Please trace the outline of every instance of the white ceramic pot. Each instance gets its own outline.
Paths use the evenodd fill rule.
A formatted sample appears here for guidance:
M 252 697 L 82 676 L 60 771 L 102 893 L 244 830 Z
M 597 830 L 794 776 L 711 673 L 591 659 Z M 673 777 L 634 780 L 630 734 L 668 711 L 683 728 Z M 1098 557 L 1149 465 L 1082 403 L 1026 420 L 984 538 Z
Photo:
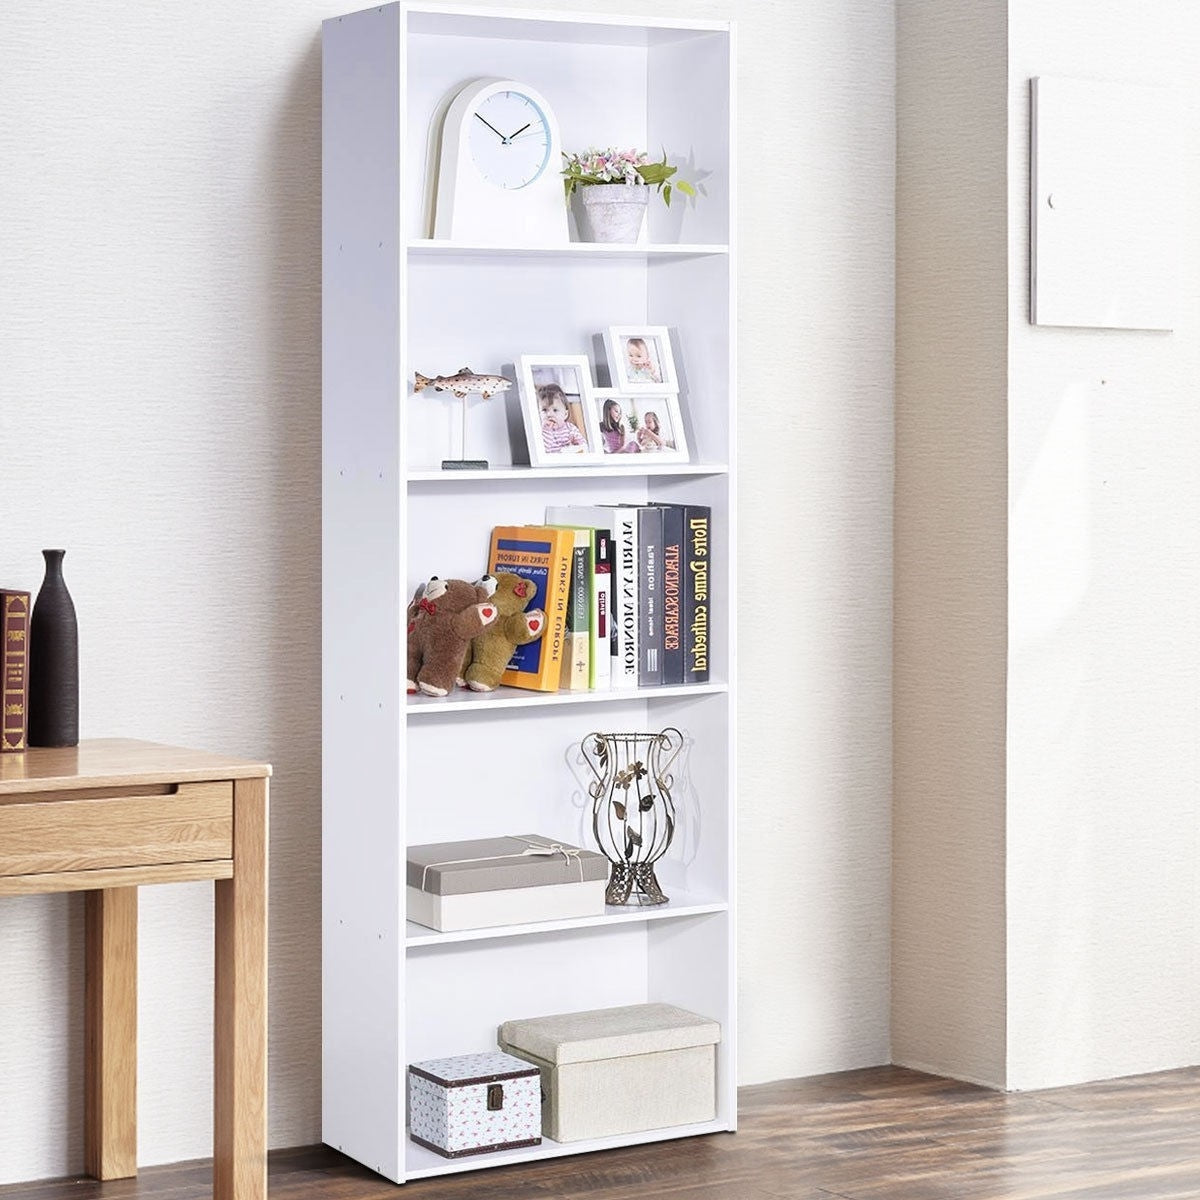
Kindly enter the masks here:
M 578 187 L 574 194 L 577 199 L 576 216 L 581 240 L 591 242 L 637 243 L 644 220 L 651 189 L 645 186 L 620 184 L 603 184 Z

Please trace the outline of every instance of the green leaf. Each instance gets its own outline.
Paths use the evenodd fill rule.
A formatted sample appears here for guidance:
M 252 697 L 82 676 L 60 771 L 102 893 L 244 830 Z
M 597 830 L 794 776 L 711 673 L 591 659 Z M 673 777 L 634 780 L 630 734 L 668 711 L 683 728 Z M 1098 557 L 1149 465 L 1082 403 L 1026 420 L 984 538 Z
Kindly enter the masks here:
M 664 202 L 668 208 L 670 206 L 671 188 L 671 184 L 667 184 L 663 187 L 662 191 Z
M 693 185 L 685 181 L 677 181 L 676 187 L 687 195 L 693 197 L 693 198 L 697 196 L 697 191 Z

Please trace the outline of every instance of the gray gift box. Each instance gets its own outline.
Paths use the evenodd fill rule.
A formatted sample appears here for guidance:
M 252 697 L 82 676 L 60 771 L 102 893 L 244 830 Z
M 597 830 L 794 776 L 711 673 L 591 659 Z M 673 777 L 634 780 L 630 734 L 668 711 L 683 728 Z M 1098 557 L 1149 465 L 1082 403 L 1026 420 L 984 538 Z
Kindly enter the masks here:
M 408 847 L 407 855 L 407 884 L 419 890 L 443 896 L 607 879 L 608 860 L 602 855 L 539 835 L 527 834 Z
M 602 915 L 610 862 L 602 855 L 536 833 L 408 847 L 406 873 L 409 920 L 442 931 Z

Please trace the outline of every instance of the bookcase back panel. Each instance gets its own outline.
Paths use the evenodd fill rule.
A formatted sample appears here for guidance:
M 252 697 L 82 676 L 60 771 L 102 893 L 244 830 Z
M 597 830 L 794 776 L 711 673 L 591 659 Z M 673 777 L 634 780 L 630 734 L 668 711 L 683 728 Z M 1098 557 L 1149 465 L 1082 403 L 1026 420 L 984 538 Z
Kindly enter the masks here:
M 544 95 L 557 115 L 564 150 L 570 152 L 612 145 L 644 149 L 656 157 L 665 147 L 685 178 L 699 186 L 701 200 L 654 208 L 649 226 L 652 240 L 668 242 L 725 242 L 729 237 L 730 39 L 727 32 L 613 25 L 578 25 L 532 20 L 411 14 L 407 21 L 406 58 L 407 82 L 404 113 L 407 164 L 403 203 L 405 237 L 431 236 L 432 190 L 442 117 L 451 92 L 472 79 L 488 76 L 510 78 L 530 84 Z
M 647 938 L 644 925 L 619 926 L 508 938 L 491 942 L 442 945 L 410 951 L 407 957 L 406 1048 L 410 1061 L 495 1049 L 498 1026 L 505 1020 L 645 1002 L 648 994 Z
M 430 186 L 435 179 L 440 131 L 447 97 L 472 79 L 491 77 L 512 79 L 529 85 L 542 94 L 555 112 L 564 151 L 582 151 L 595 144 L 645 147 L 647 135 L 647 52 L 645 46 L 608 47 L 576 42 L 530 43 L 511 38 L 427 36 L 411 32 L 408 41 L 408 84 L 405 114 L 408 162 L 423 169 L 408 171 L 403 197 L 405 230 L 408 237 L 432 236 Z M 546 168 L 557 173 L 559 163 Z
M 675 837 L 660 866 L 660 877 L 685 891 L 711 899 L 728 898 L 728 739 L 724 716 L 728 697 L 719 693 L 680 702 L 636 700 L 541 709 L 532 728 L 528 717 L 512 710 L 464 714 L 441 720 L 420 719 L 419 736 L 410 728 L 408 743 L 408 844 L 424 844 L 460 839 L 535 833 L 596 850 L 592 829 L 592 802 L 586 786 L 594 779 L 579 753 L 580 741 L 593 732 L 654 732 L 673 724 L 684 734 L 687 746 L 672 769 L 677 822 Z
M 587 262 L 577 270 L 564 271 L 562 262 L 546 258 L 521 259 L 457 256 L 453 258 L 413 258 L 409 265 L 410 298 L 407 317 L 407 363 L 402 365 L 409 466 L 414 470 L 438 466 L 443 458 L 459 457 L 461 404 L 450 392 L 412 392 L 413 370 L 426 375 L 452 374 L 465 365 L 480 373 L 502 373 L 516 381 L 514 367 L 520 355 L 589 355 L 591 363 L 590 384 L 598 383 L 594 337 L 608 325 L 645 323 L 647 316 L 645 263 L 616 259 Z M 519 406 L 518 387 L 486 401 L 474 396 L 468 400 L 468 457 L 486 459 L 493 467 L 529 461 Z
M 629 477 L 597 477 L 583 473 L 577 478 L 512 481 L 490 489 L 468 482 L 456 486 L 453 481 L 412 485 L 413 494 L 436 493 L 436 508 L 421 504 L 411 505 L 406 542 L 409 595 L 416 583 L 432 575 L 474 579 L 485 572 L 491 531 L 495 525 L 543 524 L 547 506 L 644 503 L 652 490 L 658 499 L 657 480 L 637 475 Z

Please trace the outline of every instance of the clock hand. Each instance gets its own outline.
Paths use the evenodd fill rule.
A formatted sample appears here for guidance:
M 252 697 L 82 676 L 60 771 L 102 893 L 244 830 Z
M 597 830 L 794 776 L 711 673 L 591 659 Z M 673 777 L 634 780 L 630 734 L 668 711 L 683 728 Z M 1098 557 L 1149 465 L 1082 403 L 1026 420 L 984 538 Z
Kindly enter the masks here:
M 480 120 L 494 133 L 501 138 L 502 142 L 507 144 L 507 140 L 502 133 L 493 126 L 477 112 L 474 115 Z
M 507 141 L 510 142 L 514 140 L 532 125 L 532 122 L 528 122 L 525 126 L 522 127 L 514 133 L 508 136 Z

